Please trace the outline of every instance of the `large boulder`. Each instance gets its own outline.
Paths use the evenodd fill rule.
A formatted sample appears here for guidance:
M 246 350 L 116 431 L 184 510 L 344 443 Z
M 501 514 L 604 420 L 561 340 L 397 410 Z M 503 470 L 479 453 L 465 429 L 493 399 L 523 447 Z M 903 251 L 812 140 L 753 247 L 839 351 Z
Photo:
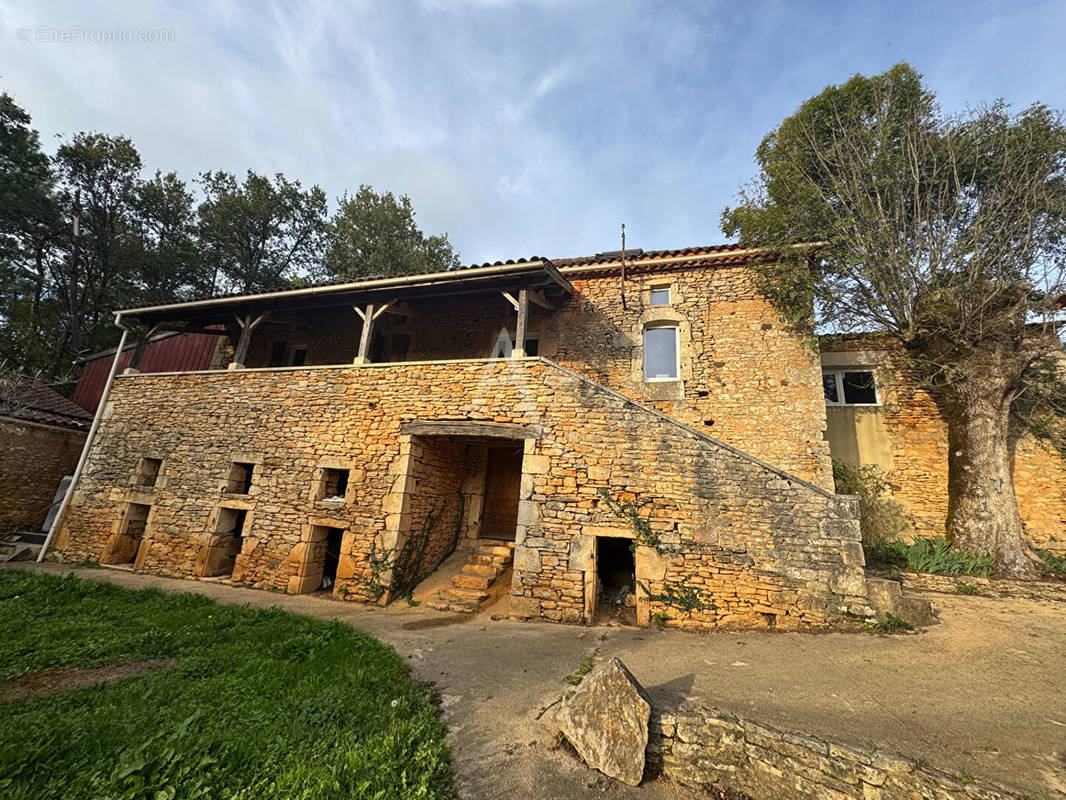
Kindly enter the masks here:
M 555 717 L 562 733 L 589 766 L 609 776 L 634 786 L 640 783 L 644 771 L 651 703 L 641 686 L 618 658 L 611 658 L 586 675 L 577 689 L 563 700 Z

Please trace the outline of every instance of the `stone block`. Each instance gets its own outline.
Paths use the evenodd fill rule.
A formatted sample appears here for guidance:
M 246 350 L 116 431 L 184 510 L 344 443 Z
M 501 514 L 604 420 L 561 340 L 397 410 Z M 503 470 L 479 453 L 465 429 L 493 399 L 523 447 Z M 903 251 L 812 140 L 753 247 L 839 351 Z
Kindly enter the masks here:
M 568 565 L 571 570 L 586 572 L 593 571 L 595 566 L 593 554 L 595 538 L 584 535 L 576 535 L 571 540 L 568 561 Z
M 653 547 L 637 546 L 635 554 L 635 577 L 644 581 L 663 581 L 672 560 L 669 555 L 658 553 Z
M 931 601 L 927 598 L 905 593 L 900 596 L 899 611 L 899 618 L 916 628 L 928 626 L 935 621 Z
M 509 617 L 520 619 L 532 619 L 540 616 L 541 610 L 541 601 L 537 598 L 521 596 L 512 594 L 509 599 Z
M 541 556 L 539 550 L 519 545 L 514 548 L 514 569 L 533 573 L 538 573 L 541 569 Z
M 522 472 L 534 475 L 543 475 L 548 474 L 550 467 L 550 461 L 547 455 L 526 454 L 523 458 L 522 465 Z
M 611 658 L 591 671 L 572 694 L 564 699 L 555 718 L 562 733 L 589 766 L 630 785 L 638 786 L 642 778 L 649 735 L 649 723 L 652 705 L 642 687 L 618 658 Z
M 887 612 L 899 617 L 902 593 L 900 583 L 889 579 L 866 578 L 866 594 L 870 605 L 882 618 Z

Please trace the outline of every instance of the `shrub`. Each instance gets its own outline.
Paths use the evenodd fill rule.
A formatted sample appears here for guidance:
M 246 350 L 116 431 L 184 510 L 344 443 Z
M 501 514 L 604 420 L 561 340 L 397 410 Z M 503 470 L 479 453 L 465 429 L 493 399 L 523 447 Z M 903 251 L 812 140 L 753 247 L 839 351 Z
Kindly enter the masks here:
M 868 563 L 897 568 L 908 568 L 920 572 L 965 575 L 988 576 L 993 572 L 994 560 L 991 556 L 977 556 L 953 550 L 947 540 L 940 538 L 917 538 L 910 544 L 901 541 L 877 542 L 865 549 Z
M 863 545 L 868 547 L 882 541 L 898 538 L 908 527 L 899 504 L 890 498 L 890 485 L 882 469 L 872 465 L 858 467 L 839 461 L 833 461 L 834 490 L 839 494 L 857 495 L 859 500 L 860 522 Z

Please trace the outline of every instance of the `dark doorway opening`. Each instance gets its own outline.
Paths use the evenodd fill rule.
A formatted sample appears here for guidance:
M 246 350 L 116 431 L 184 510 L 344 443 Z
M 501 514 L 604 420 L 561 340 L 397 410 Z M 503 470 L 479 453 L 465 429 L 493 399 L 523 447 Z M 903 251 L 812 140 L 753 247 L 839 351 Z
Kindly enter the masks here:
M 327 528 L 322 576 L 320 588 L 324 590 L 331 590 L 335 584 L 344 530 L 340 528 Z
M 635 564 L 632 540 L 618 537 L 597 537 L 596 545 L 597 595 L 597 622 L 636 625 L 636 593 Z
M 505 445 L 493 445 L 488 448 L 486 470 L 485 494 L 480 534 L 480 538 L 515 541 L 524 447 L 522 441 Z

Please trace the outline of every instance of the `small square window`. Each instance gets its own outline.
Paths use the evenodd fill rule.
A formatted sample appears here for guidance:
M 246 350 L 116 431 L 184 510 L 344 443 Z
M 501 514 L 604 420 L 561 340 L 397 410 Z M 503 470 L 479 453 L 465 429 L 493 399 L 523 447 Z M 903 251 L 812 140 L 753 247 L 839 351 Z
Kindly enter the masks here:
M 669 287 L 659 287 L 650 289 L 650 305 L 655 306 L 663 306 L 670 305 L 671 301 L 671 291 Z
M 226 489 L 226 493 L 237 494 L 248 494 L 250 490 L 252 483 L 254 471 L 254 464 L 243 462 L 233 462 L 228 477 Z
M 344 501 L 348 487 L 350 471 L 346 469 L 330 468 L 323 468 L 317 495 L 318 500 L 330 502 L 339 502 Z
M 162 464 L 162 459 L 150 458 L 145 457 L 141 459 L 138 468 L 136 479 L 136 485 L 142 487 L 152 487 L 156 485 Z

